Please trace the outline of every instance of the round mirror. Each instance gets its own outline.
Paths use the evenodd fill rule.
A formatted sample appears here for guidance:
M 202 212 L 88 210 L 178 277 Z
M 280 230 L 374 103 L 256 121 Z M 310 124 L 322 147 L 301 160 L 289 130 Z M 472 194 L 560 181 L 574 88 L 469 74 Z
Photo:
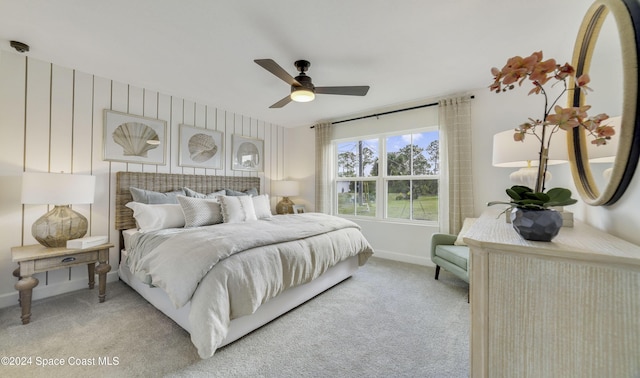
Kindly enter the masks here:
M 569 100 L 569 106 L 592 105 L 589 114 L 607 113 L 611 118 L 607 124 L 613 125 L 616 132 L 610 145 L 596 147 L 591 144 L 591 140 L 583 128 L 573 128 L 572 137 L 567 138 L 572 174 L 578 191 L 585 202 L 591 205 L 611 205 L 621 197 L 632 179 L 640 154 L 640 118 L 637 113 L 638 107 L 638 41 L 640 41 L 640 4 L 635 0 L 597 0 L 589 9 L 581 25 L 574 51 L 572 63 L 576 70 L 576 78 L 587 72 L 591 78 L 589 86 L 595 89 L 586 96 L 572 81 L 573 95 Z

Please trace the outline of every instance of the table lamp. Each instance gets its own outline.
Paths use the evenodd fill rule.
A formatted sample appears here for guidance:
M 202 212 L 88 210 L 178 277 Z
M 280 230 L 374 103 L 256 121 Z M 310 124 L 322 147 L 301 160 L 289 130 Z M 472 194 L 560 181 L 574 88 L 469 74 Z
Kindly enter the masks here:
M 493 138 L 493 158 L 492 165 L 498 167 L 509 167 L 520 168 L 519 170 L 511 173 L 510 178 L 516 184 L 534 188 L 537 180 L 540 149 L 540 142 L 534 135 L 527 135 L 523 142 L 518 142 L 514 141 L 513 136 L 515 131 L 512 129 L 495 134 Z M 566 132 L 561 130 L 553 135 L 552 144 L 549 149 L 549 158 L 546 165 L 554 165 L 568 162 L 568 154 L 566 144 Z M 551 175 L 548 171 L 545 180 L 547 182 L 551 179 Z
M 39 243 L 47 247 L 65 247 L 67 240 L 81 238 L 86 234 L 88 226 L 87 219 L 79 213 L 71 209 L 70 204 L 88 204 L 94 202 L 95 188 L 95 176 L 87 175 L 56 173 L 24 172 L 22 180 L 22 204 L 41 204 L 54 205 L 53 209 L 38 219 L 32 226 L 32 234 Z
M 299 183 L 296 181 L 281 180 L 283 181 L 272 181 L 272 191 L 273 195 L 279 196 L 283 197 L 281 201 L 276 205 L 276 210 L 277 214 L 294 214 L 293 208 L 294 204 L 289 198 L 291 196 L 295 196 L 299 194 Z

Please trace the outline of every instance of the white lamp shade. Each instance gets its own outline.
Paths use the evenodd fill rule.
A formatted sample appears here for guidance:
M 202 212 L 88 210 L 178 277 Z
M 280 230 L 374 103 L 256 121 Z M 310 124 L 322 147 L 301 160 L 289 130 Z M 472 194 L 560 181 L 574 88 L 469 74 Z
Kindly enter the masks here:
M 272 181 L 272 194 L 278 196 L 284 197 L 297 196 L 299 193 L 299 183 L 296 181 L 290 181 L 285 180 L 281 181 Z
M 22 179 L 22 204 L 48 204 L 55 205 L 88 204 L 94 202 L 95 190 L 95 176 L 87 175 L 57 173 L 25 172 Z
M 610 140 L 608 140 L 606 145 L 595 146 L 589 139 L 587 142 L 587 147 L 588 159 L 590 163 L 611 163 L 615 161 L 618 148 L 619 134 L 615 134 Z M 603 122 L 603 124 L 613 126 L 617 133 L 619 133 L 621 122 L 621 116 L 616 117 L 611 117 L 607 120 Z
M 516 142 L 513 138 L 515 131 L 512 129 L 495 134 L 493 138 L 493 166 L 500 167 L 517 167 L 538 166 L 540 151 L 540 141 L 534 136 L 528 134 L 522 142 Z M 549 149 L 549 158 L 547 162 L 548 165 L 554 165 L 568 162 L 568 154 L 566 140 L 566 132 L 561 130 L 552 135 L 551 145 Z

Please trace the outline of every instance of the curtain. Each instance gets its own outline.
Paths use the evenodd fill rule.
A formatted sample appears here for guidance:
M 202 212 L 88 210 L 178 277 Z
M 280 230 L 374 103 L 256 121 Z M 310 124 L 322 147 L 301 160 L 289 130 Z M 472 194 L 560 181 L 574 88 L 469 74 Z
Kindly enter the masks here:
M 474 210 L 473 193 L 471 126 L 471 110 L 469 97 L 446 99 L 439 101 L 439 122 L 441 133 L 441 151 L 443 159 L 441 159 L 441 178 L 440 189 L 442 193 L 448 193 L 448 201 L 440 201 L 440 212 L 442 220 L 442 232 L 457 234 L 461 229 L 464 219 L 468 217 L 473 217 Z
M 333 195 L 332 185 L 333 159 L 331 139 L 333 127 L 331 123 L 322 123 L 314 126 L 315 132 L 315 148 L 316 152 L 315 169 L 316 188 L 315 189 L 315 211 L 328 214 L 332 213 Z

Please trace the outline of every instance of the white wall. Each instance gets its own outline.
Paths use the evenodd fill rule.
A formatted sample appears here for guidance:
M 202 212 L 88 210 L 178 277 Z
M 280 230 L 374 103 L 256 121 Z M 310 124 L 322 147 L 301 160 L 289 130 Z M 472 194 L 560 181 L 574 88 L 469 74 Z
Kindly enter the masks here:
M 74 206 L 75 210 L 86 216 L 90 223 L 88 235 L 107 235 L 116 246 L 110 250 L 111 273 L 108 280 L 117 280 L 117 267 L 119 259 L 119 234 L 114 229 L 115 174 L 119 171 L 133 171 L 221 175 L 256 175 L 262 178 L 260 191 L 269 193 L 271 179 L 283 179 L 285 155 L 283 127 L 225 111 L 216 107 L 91 75 L 30 58 L 13 52 L 0 51 L 0 181 L 2 185 L 0 201 L 0 307 L 16 305 L 17 299 L 12 272 L 18 266 L 11 261 L 10 247 L 37 243 L 31 234 L 30 228 L 34 221 L 48 210 L 46 205 L 22 205 L 20 200 L 21 176 L 24 171 L 61 172 L 96 175 L 96 199 L 93 205 Z M 102 161 L 103 112 L 104 108 L 168 121 L 168 136 L 167 165 L 138 164 Z M 219 170 L 187 168 L 178 166 L 178 139 L 179 123 L 210 129 L 224 132 L 224 168 Z M 231 142 L 232 133 L 263 139 L 265 143 L 265 170 L 261 174 L 230 170 Z M 87 287 L 86 266 L 80 266 L 34 275 L 41 282 L 34 290 L 34 299 Z
M 289 158 L 285 160 L 284 167 L 287 178 L 298 181 L 300 186 L 300 195 L 295 197 L 289 198 L 297 205 L 304 205 L 307 211 L 315 211 L 315 146 L 314 129 L 307 127 L 300 127 L 285 130 L 285 149 Z

